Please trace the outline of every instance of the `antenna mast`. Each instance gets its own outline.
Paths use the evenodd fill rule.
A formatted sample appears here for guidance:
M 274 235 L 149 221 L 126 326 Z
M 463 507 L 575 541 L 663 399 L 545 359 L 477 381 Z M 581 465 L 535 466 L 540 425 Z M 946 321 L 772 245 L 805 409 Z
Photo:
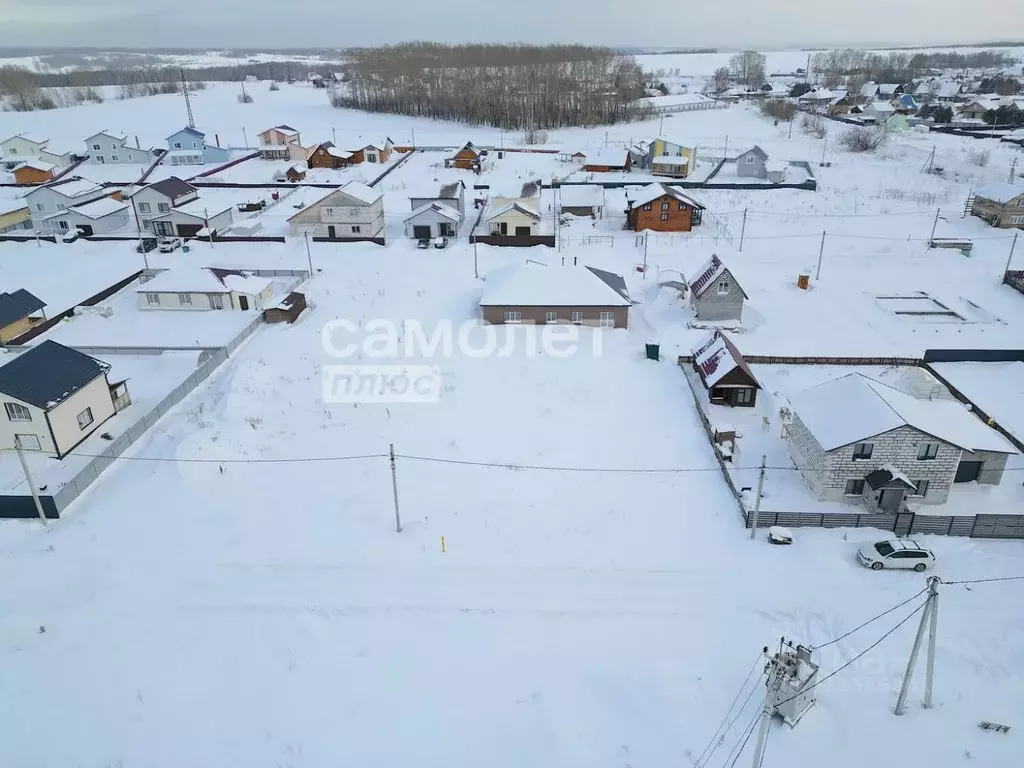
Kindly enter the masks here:
M 192 109 L 190 101 L 188 83 L 186 79 L 183 67 L 180 70 L 182 86 L 182 90 L 184 97 L 187 113 L 187 120 L 189 128 L 196 128 Z

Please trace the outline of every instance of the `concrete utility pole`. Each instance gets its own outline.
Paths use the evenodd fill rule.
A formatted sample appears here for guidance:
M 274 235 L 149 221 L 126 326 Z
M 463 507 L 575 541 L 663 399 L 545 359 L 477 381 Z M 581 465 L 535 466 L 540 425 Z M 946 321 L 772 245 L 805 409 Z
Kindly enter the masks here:
M 826 232 L 823 230 L 821 242 L 819 252 L 819 256 L 817 264 L 817 268 L 815 278 L 816 282 L 820 277 L 820 273 L 823 256 L 823 251 L 825 242 Z
M 393 494 L 396 525 L 396 532 L 401 533 L 402 529 L 401 525 L 399 504 L 397 484 L 396 463 L 393 443 L 389 444 L 390 464 L 392 476 L 393 488 Z
M 649 231 L 645 229 L 644 234 L 644 249 L 643 264 L 644 268 L 643 273 L 643 279 L 646 279 L 647 263 L 648 239 L 649 235 Z
M 738 250 L 742 253 L 745 233 L 745 229 L 747 218 L 747 209 L 745 208 L 743 212 L 743 216 L 741 228 L 741 236 L 739 245 Z
M 938 208 L 933 222 L 933 226 L 931 232 L 929 240 L 930 242 L 934 239 L 938 221 L 940 216 L 941 210 L 942 209 Z
M 1009 172 L 1007 183 L 1013 184 L 1015 177 L 1015 171 L 1017 164 L 1017 158 L 1016 155 L 1013 159 Z
M 1009 255 L 1004 270 L 1004 274 L 1009 271 L 1016 245 L 1019 232 L 1015 232 L 1013 238 Z
M 247 137 L 247 133 L 245 128 L 243 125 L 242 130 L 243 134 L 244 144 L 246 148 L 249 148 L 249 143 Z
M 824 167 L 825 161 L 825 157 L 827 145 L 827 137 L 823 144 L 822 154 L 820 162 L 820 167 Z
M 308 231 L 304 232 L 304 237 L 307 255 L 308 264 L 309 268 L 309 275 L 312 279 L 314 272 L 311 257 L 311 253 L 309 235 Z
M 725 137 L 725 145 L 723 153 L 723 160 L 727 158 L 728 157 L 728 153 L 729 137 L 727 134 Z
M 756 534 L 762 494 L 766 471 L 766 455 L 763 453 L 759 474 L 759 478 L 754 508 L 753 512 L 750 539 L 753 540 L 756 538 Z
M 38 493 L 35 483 L 31 475 L 29 467 L 24 455 L 20 442 L 15 437 L 15 448 L 17 453 L 36 508 L 38 516 L 44 525 L 48 525 L 48 520 L 45 515 Z
M 926 667 L 926 689 L 924 706 L 929 709 L 932 705 L 932 687 L 934 668 L 934 650 L 937 616 L 933 619 L 932 614 L 937 605 L 939 577 L 931 576 L 928 580 L 928 594 L 905 672 L 898 698 L 894 711 L 895 715 L 903 715 L 906 707 L 906 701 L 912 677 L 924 635 L 926 626 L 930 627 L 929 639 L 928 660 Z
M 474 278 L 479 278 L 478 267 L 477 239 L 474 236 L 473 241 L 474 250 L 473 248 L 474 262 Z

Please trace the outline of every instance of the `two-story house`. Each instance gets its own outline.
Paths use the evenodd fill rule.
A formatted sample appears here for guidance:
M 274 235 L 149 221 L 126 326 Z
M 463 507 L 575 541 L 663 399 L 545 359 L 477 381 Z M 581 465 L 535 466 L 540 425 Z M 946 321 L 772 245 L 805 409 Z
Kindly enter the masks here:
M 290 160 L 296 162 L 305 162 L 307 158 L 307 152 L 301 145 L 301 136 L 299 131 L 287 125 L 282 124 L 268 129 L 258 134 L 260 143 L 259 150 L 261 159 L 268 160 Z
M 816 386 L 791 396 L 792 414 L 788 442 L 793 460 L 819 499 L 865 505 L 869 510 L 890 513 L 901 512 L 909 501 L 926 504 L 944 503 L 954 483 L 973 482 L 999 484 L 1009 457 L 1018 451 L 1002 436 L 954 400 L 923 400 L 855 372 Z
M 651 141 L 647 148 L 648 160 L 654 175 L 667 175 L 685 179 L 697 166 L 697 152 L 696 148 L 685 146 L 662 137 L 658 137 Z
M 292 233 L 337 239 L 363 239 L 383 236 L 384 226 L 383 193 L 357 181 L 350 181 L 288 219 Z
M 50 228 L 45 220 L 50 215 L 87 202 L 109 195 L 110 190 L 87 179 L 77 177 L 35 187 L 23 197 L 29 208 L 33 227 L 42 230 Z
M 157 156 L 153 149 L 143 149 L 139 144 L 137 138 L 135 147 L 128 146 L 128 135 L 116 135 L 102 130 L 86 139 L 86 150 L 91 164 L 137 164 L 149 162 Z
M 626 213 L 628 228 L 637 231 L 646 230 L 679 232 L 688 231 L 702 222 L 704 206 L 683 193 L 676 187 L 659 183 L 653 183 L 637 191 L 627 191 L 629 207 Z
M 58 234 L 64 234 L 76 231 L 87 237 L 121 232 L 133 224 L 130 206 L 121 200 L 111 196 L 75 205 L 46 217 L 47 228 Z
M 170 212 L 174 208 L 196 200 L 198 196 L 198 190 L 186 182 L 176 177 L 170 177 L 137 190 L 130 198 L 136 216 L 142 228 L 153 231 L 152 220 Z
M 22 133 L 10 137 L 0 142 L 0 152 L 4 166 L 12 168 L 30 159 L 40 158 L 40 154 L 46 147 L 50 140 Z
M 229 157 L 228 150 L 219 146 L 210 145 L 205 142 L 205 134 L 201 131 L 191 127 L 186 127 L 167 137 L 168 151 L 167 158 L 164 162 L 171 165 L 199 165 L 228 162 Z

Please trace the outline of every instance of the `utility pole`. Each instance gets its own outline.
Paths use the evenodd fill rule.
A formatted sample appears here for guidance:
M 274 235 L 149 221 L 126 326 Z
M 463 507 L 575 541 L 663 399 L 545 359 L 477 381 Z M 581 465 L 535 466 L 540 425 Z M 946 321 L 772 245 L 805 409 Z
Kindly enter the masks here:
M 204 227 L 207 231 L 207 235 L 212 249 L 214 247 L 214 243 L 213 232 L 210 227 L 209 223 L 208 212 L 208 208 L 204 208 Z
M 16 436 L 15 441 L 15 448 L 24 472 L 40 520 L 46 525 L 48 525 L 48 521 L 43 510 L 36 486 L 32 477 L 20 443 Z
M 929 242 L 935 239 L 934 238 L 941 210 L 942 209 L 938 208 L 934 219 L 930 237 Z
M 401 525 L 398 494 L 397 484 L 396 463 L 393 443 L 389 444 L 390 463 L 392 478 L 396 526 L 396 532 L 401 533 L 402 529 Z
M 644 268 L 643 273 L 643 279 L 646 279 L 647 263 L 647 257 L 648 243 L 649 231 L 645 229 L 644 234 L 644 249 L 643 264 Z
M 473 239 L 473 243 L 474 247 L 473 251 L 474 257 L 474 278 L 479 279 L 478 266 L 478 255 L 477 248 L 478 244 L 476 239 L 474 235 Z
M 789 126 L 788 137 L 790 140 L 792 136 L 792 132 L 793 124 L 794 120 L 791 118 L 790 122 L 789 120 Z
M 745 208 L 743 212 L 743 216 L 741 228 L 741 236 L 738 250 L 742 253 L 745 233 L 745 229 L 747 218 L 747 209 Z
M 1009 271 L 1012 260 L 1014 253 L 1017 240 L 1020 231 L 1014 233 L 1010 251 L 1004 270 L 1004 274 Z
M 659 131 L 659 137 L 664 135 L 663 130 L 664 114 L 662 114 L 660 118 Z
M 823 146 L 820 164 L 821 167 L 823 167 L 825 163 L 825 157 L 827 145 L 827 137 L 824 141 Z
M 246 148 L 248 148 L 249 144 L 245 127 L 243 125 L 242 129 L 244 142 Z
M 725 137 L 725 146 L 723 154 L 723 160 L 728 158 L 728 151 L 729 137 L 727 134 Z
M 412 134 L 412 146 L 414 150 L 416 145 L 415 133 L 415 129 L 414 126 L 411 130 Z
M 239 80 L 241 89 L 242 103 L 248 103 L 248 98 L 245 91 L 244 84 L 244 80 L 240 66 L 238 69 Z
M 933 173 L 934 165 L 934 161 L 936 149 L 936 145 L 934 145 L 928 157 L 926 172 L 930 174 Z
M 929 597 L 931 601 L 929 612 L 929 635 L 926 662 L 926 683 L 923 707 L 929 709 L 933 707 L 933 692 L 935 649 L 937 634 L 938 600 L 938 578 L 933 576 L 929 583 Z
M 903 715 L 906 707 L 906 701 L 910 685 L 926 626 L 931 628 L 929 640 L 928 661 L 926 672 L 926 690 L 925 707 L 931 707 L 931 692 L 934 667 L 934 645 L 937 619 L 932 621 L 932 612 L 935 608 L 938 595 L 938 577 L 933 576 L 928 578 L 928 593 L 908 662 L 894 712 L 897 715 Z
M 815 280 L 817 281 L 820 277 L 820 273 L 823 256 L 823 251 L 825 242 L 826 232 L 823 230 L 817 265 Z
M 195 123 L 192 109 L 190 101 L 189 91 L 187 82 L 183 67 L 180 67 L 180 73 L 182 86 L 182 90 L 186 107 L 188 127 L 195 128 Z
M 756 533 L 761 502 L 762 493 L 766 471 L 766 454 L 763 454 L 759 473 L 759 478 L 754 508 L 753 512 L 750 539 L 753 540 L 756 538 Z
M 332 141 L 336 146 L 337 144 L 336 129 L 333 125 L 332 128 Z
M 1013 159 L 1009 172 L 1007 183 L 1013 184 L 1015 177 L 1015 171 L 1017 163 L 1017 159 L 1016 155 Z
M 312 277 L 314 273 L 311 257 L 310 243 L 309 238 L 309 234 L 307 230 L 304 235 L 308 263 L 309 269 L 309 276 Z

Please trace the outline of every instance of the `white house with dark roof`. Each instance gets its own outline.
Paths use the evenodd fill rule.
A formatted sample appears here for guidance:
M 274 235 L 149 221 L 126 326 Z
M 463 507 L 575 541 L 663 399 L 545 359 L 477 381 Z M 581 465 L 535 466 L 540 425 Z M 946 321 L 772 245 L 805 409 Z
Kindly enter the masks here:
M 109 384 L 107 376 L 110 366 L 102 361 L 52 341 L 47 340 L 20 353 L 0 368 L 0 448 L 9 449 L 17 445 L 25 450 L 38 451 L 61 459 L 92 434 L 119 410 L 130 402 L 124 382 Z
M 740 321 L 742 317 L 743 303 L 748 297 L 731 272 L 717 255 L 713 255 L 689 280 L 690 300 L 697 320 L 711 322 Z
M 215 268 L 177 267 L 163 271 L 147 280 L 140 281 L 136 289 L 139 309 L 190 311 L 217 310 L 233 310 L 237 311 L 262 310 L 273 296 L 273 281 L 244 271 Z
M 794 462 L 819 499 L 861 504 L 874 511 L 895 512 L 903 510 L 908 501 L 927 504 L 944 503 L 954 483 L 999 484 L 1009 456 L 1018 453 L 1011 444 L 958 402 L 949 400 L 922 400 L 856 372 L 802 391 L 790 397 L 792 413 L 788 442 Z
M 198 198 L 198 190 L 190 184 L 176 177 L 169 177 L 143 187 L 134 192 L 130 198 L 131 203 L 140 222 L 145 229 L 152 230 L 152 220 L 168 213 L 173 209 L 194 201 Z

